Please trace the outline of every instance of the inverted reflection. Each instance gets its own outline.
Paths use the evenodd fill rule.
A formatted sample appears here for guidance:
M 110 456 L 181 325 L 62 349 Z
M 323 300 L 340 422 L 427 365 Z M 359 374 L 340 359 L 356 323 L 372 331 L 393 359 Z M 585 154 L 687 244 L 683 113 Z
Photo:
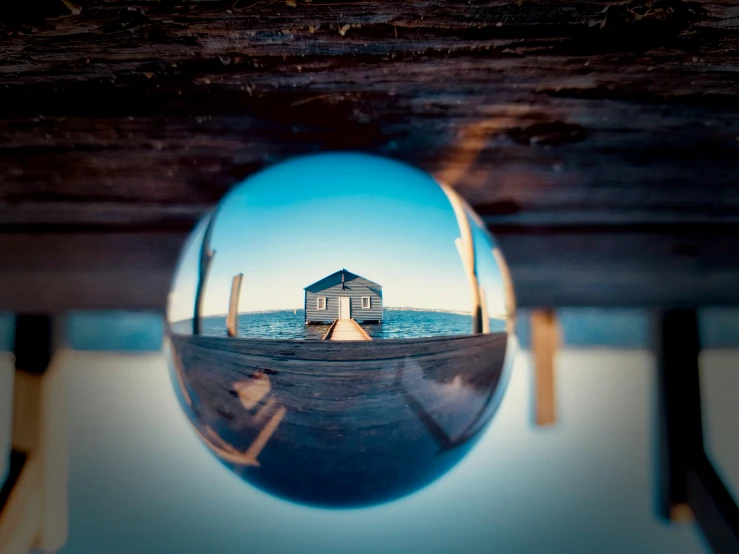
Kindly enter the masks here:
M 438 185 L 427 175 L 397 162 L 355 154 L 332 154 L 299 158 L 260 172 L 235 189 L 195 231 L 184 251 L 170 297 L 168 314 L 173 378 L 182 405 L 200 438 L 220 461 L 251 484 L 267 492 L 300 503 L 336 507 L 371 505 L 410 494 L 442 475 L 465 455 L 493 416 L 505 387 L 511 354 L 514 301 L 502 254 L 479 220 L 451 188 Z

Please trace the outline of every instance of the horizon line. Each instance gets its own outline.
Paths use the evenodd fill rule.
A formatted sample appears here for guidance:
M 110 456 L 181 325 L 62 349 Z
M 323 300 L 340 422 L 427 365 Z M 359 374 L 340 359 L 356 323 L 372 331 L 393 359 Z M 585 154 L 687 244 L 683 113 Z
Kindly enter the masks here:
M 471 311 L 450 310 L 426 308 L 416 308 L 405 306 L 383 306 L 383 310 L 401 310 L 427 312 L 433 312 L 450 313 L 460 315 L 472 315 Z M 236 315 L 245 315 L 254 314 L 273 313 L 287 311 L 304 311 L 303 307 L 298 308 L 283 308 L 267 310 L 260 310 L 240 312 Z M 215 317 L 227 317 L 228 313 L 221 313 L 211 314 L 200 316 L 204 318 Z M 188 321 L 192 321 L 193 317 L 174 321 L 174 323 L 178 323 Z M 492 319 L 505 319 L 491 316 L 489 317 Z

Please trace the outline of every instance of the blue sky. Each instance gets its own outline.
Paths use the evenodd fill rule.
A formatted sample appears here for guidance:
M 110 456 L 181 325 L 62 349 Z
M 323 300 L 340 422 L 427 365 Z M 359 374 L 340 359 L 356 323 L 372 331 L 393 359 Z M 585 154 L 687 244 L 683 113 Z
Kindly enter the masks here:
M 383 285 L 384 305 L 470 312 L 470 294 L 462 263 L 454 242 L 459 235 L 459 227 L 447 197 L 429 175 L 407 165 L 377 157 L 358 154 L 321 154 L 292 160 L 255 174 L 228 195 L 219 208 L 211 244 L 216 253 L 210 272 L 204 303 L 204 316 L 227 313 L 232 277 L 240 272 L 244 274 L 239 312 L 302 308 L 304 287 L 342 268 Z M 171 298 L 170 317 L 174 320 L 191 318 L 200 241 L 204 230 L 202 223 L 182 260 Z M 494 245 L 483 231 L 476 229 L 475 234 L 481 284 L 485 287 L 491 314 L 500 312 L 502 299 L 499 272 L 491 252 Z

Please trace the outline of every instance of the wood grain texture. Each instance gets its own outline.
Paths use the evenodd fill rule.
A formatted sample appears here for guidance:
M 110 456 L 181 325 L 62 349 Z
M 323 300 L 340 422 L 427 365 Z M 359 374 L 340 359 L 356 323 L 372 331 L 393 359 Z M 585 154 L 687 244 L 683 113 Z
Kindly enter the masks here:
M 323 340 L 338 341 L 362 341 L 373 340 L 354 319 L 336 319 L 323 338 Z
M 578 220 L 584 211 L 589 221 L 736 219 L 739 121 L 736 78 L 739 56 L 739 8 L 727 2 L 646 1 L 614 4 L 610 2 L 314 2 L 290 7 L 281 1 L 241 2 L 81 2 L 79 15 L 52 3 L 28 13 L 8 13 L 0 53 L 0 180 L 4 204 L 27 207 L 27 219 L 39 220 L 38 206 L 92 204 L 108 209 L 133 205 L 161 206 L 164 219 L 176 211 L 214 203 L 236 182 L 263 166 L 292 155 L 326 149 L 363 149 L 403 159 L 454 181 L 453 185 L 485 216 L 516 221 Z
M 304 503 L 334 507 L 366 505 L 399 497 L 436 479 L 462 458 L 496 411 L 506 382 L 504 364 L 508 341 L 505 332 L 486 335 L 459 335 L 452 337 L 347 342 L 232 338 L 173 334 L 170 338 L 183 398 L 192 399 L 186 407 L 187 416 L 207 446 L 240 477 L 261 488 Z
M 732 226 L 682 227 L 667 234 L 654 227 L 630 229 L 604 227 L 596 232 L 570 228 L 544 230 L 504 227 L 493 229 L 509 266 L 518 308 L 579 306 L 619 307 L 739 306 L 739 231 Z M 0 308 L 23 312 L 117 309 L 164 310 L 177 261 L 187 236 L 187 231 L 103 231 L 96 232 L 0 233 L 0 249 L 5 255 L 0 271 Z
M 739 234 L 739 86 L 739 7 L 727 1 L 648 0 L 627 2 L 525 1 L 296 2 L 294 7 L 281 1 L 80 2 L 72 8 L 50 0 L 32 8 L 14 4 L 0 8 L 4 36 L 0 51 L 0 239 L 27 267 L 0 268 L 2 287 L 0 305 L 8 308 L 127 307 L 160 309 L 165 300 L 176 248 L 163 236 L 186 231 L 235 184 L 262 167 L 294 155 L 331 149 L 368 151 L 410 162 L 455 187 L 497 234 L 507 259 L 520 305 L 737 305 Z M 26 234 L 80 233 L 61 249 L 73 264 L 46 247 L 37 255 L 24 248 Z M 82 250 L 94 234 L 100 251 Z M 137 266 L 138 255 L 155 259 L 151 266 Z M 153 243 L 143 237 L 150 231 L 163 231 Z

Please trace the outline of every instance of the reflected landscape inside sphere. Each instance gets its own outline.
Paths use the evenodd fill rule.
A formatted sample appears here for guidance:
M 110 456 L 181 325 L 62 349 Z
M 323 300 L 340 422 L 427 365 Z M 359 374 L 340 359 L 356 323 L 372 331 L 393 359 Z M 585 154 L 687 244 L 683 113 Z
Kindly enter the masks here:
M 199 438 L 222 463 L 254 486 L 270 494 L 301 504 L 339 508 L 379 504 L 411 494 L 443 475 L 469 451 L 493 417 L 506 386 L 515 344 L 513 333 L 514 300 L 505 260 L 481 221 L 450 187 L 436 183 L 428 174 L 396 161 L 360 154 L 322 154 L 292 159 L 257 173 L 232 190 L 218 207 L 199 224 L 185 247 L 170 293 L 167 317 L 172 375 L 178 397 Z

